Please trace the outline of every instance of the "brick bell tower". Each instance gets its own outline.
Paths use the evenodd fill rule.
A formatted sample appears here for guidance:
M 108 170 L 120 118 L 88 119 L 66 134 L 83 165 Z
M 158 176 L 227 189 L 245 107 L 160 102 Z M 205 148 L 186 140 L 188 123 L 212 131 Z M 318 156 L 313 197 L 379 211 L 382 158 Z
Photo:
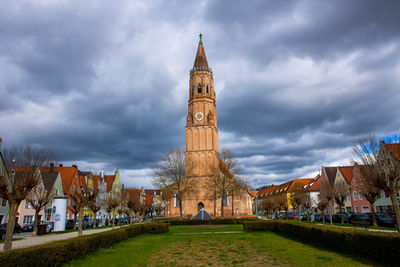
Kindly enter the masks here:
M 209 199 L 209 195 L 206 188 L 206 184 L 211 171 L 210 166 L 218 166 L 218 131 L 217 126 L 216 95 L 214 89 L 213 71 L 209 68 L 202 40 L 202 35 L 201 33 L 193 68 L 190 71 L 188 112 L 185 129 L 185 157 L 186 163 L 192 162 L 195 167 L 192 172 L 193 179 L 196 179 L 197 191 L 196 196 L 192 196 L 183 206 L 187 214 L 194 214 L 202 207 L 209 211 L 213 210 L 214 204 Z

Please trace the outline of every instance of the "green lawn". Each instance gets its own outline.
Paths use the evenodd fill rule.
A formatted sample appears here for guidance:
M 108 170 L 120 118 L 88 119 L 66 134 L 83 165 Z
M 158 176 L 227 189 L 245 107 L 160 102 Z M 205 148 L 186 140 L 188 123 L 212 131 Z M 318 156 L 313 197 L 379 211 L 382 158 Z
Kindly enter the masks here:
M 72 262 L 65 266 L 225 266 L 335 266 L 370 266 L 367 261 L 308 245 L 271 232 L 262 232 L 248 233 L 242 232 L 242 225 L 227 225 L 222 228 L 198 228 L 194 226 L 170 226 L 170 233 L 152 235 L 146 234 L 127 240 L 107 249 L 101 249 L 96 253 Z

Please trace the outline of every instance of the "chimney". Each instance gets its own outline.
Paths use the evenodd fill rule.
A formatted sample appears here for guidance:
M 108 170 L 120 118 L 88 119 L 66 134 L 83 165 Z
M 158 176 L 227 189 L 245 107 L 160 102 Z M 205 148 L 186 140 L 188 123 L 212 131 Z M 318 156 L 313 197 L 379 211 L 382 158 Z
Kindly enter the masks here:
M 54 164 L 53 162 L 50 163 L 50 167 L 49 171 L 52 172 L 53 172 Z
M 63 167 L 63 164 L 59 164 L 59 167 Z

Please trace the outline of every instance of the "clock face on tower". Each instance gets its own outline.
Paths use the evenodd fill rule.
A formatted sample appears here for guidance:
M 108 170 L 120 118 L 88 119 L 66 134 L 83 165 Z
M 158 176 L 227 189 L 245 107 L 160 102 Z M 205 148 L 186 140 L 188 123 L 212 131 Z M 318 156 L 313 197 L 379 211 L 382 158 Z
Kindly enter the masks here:
M 198 121 L 199 121 L 203 120 L 204 116 L 205 115 L 201 112 L 197 112 L 195 115 L 195 119 Z

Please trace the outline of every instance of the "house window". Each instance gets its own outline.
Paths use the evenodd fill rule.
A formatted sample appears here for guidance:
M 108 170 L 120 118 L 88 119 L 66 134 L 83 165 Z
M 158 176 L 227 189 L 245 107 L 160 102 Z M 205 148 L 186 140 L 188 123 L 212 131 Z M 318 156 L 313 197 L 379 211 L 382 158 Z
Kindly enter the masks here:
M 59 193 L 59 189 L 56 189 L 56 195 L 57 197 Z
M 24 224 L 28 224 L 32 223 L 33 219 L 33 218 L 32 214 L 31 216 L 24 216 L 23 223 Z
M 180 202 L 177 196 L 178 195 L 175 195 L 174 200 L 174 207 L 180 207 Z
M 363 185 L 363 180 L 361 179 L 359 183 L 361 184 L 359 185 Z
M 362 213 L 365 213 L 370 212 L 370 207 L 368 206 L 362 206 Z
M 25 208 L 28 209 L 29 209 L 29 204 L 30 204 L 26 199 L 25 202 Z
M 357 198 L 357 195 L 355 191 L 353 193 L 353 198 L 356 202 Z
M 359 213 L 359 210 L 357 206 L 355 207 L 356 213 Z
M 5 207 L 7 204 L 7 200 L 3 198 L 2 198 L 0 203 L 1 205 L 1 206 Z
M 229 201 L 228 200 L 228 196 L 226 196 L 223 200 L 223 206 L 228 206 Z
M 359 200 L 360 200 L 364 199 L 362 198 L 362 194 L 363 193 L 359 192 Z
M 357 181 L 355 179 L 354 184 L 354 186 L 357 186 Z

